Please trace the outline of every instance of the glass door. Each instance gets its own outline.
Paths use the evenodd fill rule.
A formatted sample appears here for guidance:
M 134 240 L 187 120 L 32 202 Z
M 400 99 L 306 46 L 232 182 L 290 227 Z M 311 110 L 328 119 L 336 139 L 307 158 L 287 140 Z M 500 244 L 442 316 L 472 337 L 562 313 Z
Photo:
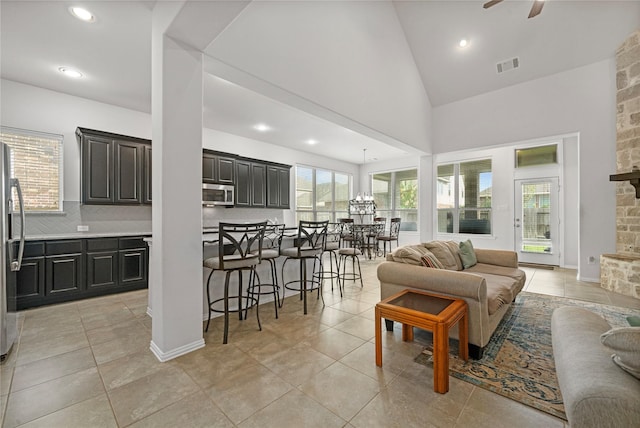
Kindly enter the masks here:
M 558 183 L 558 177 L 523 180 L 516 180 L 515 189 L 516 193 L 515 198 L 516 204 L 514 224 L 515 230 L 515 246 L 520 262 L 550 265 L 559 265 L 560 259 L 559 236 Z

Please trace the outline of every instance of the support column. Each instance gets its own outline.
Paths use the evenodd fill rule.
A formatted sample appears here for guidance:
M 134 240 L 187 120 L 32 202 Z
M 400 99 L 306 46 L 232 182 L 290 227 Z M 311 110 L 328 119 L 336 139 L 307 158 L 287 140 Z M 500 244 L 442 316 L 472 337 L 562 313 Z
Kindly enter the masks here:
M 182 2 L 158 2 L 154 8 L 152 28 L 152 88 L 153 194 L 152 217 L 153 250 L 150 263 L 151 277 L 150 290 L 152 313 L 152 333 L 151 350 L 160 361 L 166 361 L 204 346 L 202 319 L 203 304 L 202 281 L 202 246 L 201 181 L 203 78 L 202 53 L 183 46 L 164 34 L 182 6 Z

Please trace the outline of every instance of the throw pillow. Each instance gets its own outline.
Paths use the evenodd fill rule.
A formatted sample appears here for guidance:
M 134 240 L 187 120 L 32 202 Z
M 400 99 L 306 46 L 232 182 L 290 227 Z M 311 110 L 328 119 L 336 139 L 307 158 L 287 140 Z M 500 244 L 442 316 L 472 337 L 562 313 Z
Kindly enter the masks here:
M 396 262 L 417 265 L 422 265 L 421 259 L 422 255 L 423 255 L 429 251 L 421 246 L 417 245 L 412 245 L 410 246 L 406 246 L 400 247 L 391 253 L 392 260 Z
M 627 320 L 630 326 L 635 327 L 640 327 L 640 316 L 629 316 L 628 315 Z
M 640 380 L 640 327 L 620 327 L 614 328 L 606 332 L 601 335 L 601 342 L 608 348 L 615 352 L 612 356 L 613 361 L 621 368 Z
M 470 240 L 459 242 L 459 251 L 462 264 L 465 269 L 469 268 L 477 264 L 477 260 L 475 252 L 472 244 Z
M 444 269 L 444 267 L 436 257 L 431 253 L 422 256 L 421 259 L 423 265 L 430 268 L 443 269 Z

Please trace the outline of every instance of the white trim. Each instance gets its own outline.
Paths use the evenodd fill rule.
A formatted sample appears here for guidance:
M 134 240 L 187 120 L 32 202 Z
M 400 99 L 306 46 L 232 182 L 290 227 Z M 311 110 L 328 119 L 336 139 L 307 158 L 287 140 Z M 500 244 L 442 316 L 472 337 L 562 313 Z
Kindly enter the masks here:
M 148 306 L 147 309 L 146 314 L 150 317 L 152 318 L 152 310 L 150 306 Z
M 156 357 L 160 362 L 165 362 L 204 347 L 205 346 L 205 342 L 203 338 L 200 339 L 191 343 L 174 349 L 168 352 L 162 351 L 153 341 L 153 339 L 150 343 L 150 350 Z

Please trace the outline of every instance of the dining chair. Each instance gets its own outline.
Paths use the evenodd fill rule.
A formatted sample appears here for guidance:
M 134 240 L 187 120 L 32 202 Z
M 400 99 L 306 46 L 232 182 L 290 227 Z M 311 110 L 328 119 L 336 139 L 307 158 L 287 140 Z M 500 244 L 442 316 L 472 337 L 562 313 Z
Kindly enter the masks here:
M 218 242 L 218 255 L 204 260 L 204 267 L 211 269 L 207 282 L 208 319 L 204 332 L 208 331 L 212 312 L 224 313 L 224 329 L 223 344 L 227 344 L 228 340 L 229 318 L 229 313 L 238 312 L 240 321 L 244 318 L 241 312 L 245 311 L 245 320 L 247 306 L 256 306 L 256 316 L 260 332 L 261 326 L 258 310 L 258 300 L 248 293 L 244 297 L 242 290 L 243 278 L 242 271 L 249 271 L 249 288 L 256 277 L 255 272 L 256 266 L 261 263 L 263 238 L 267 221 L 258 223 L 219 223 Z M 225 271 L 224 297 L 211 300 L 211 278 L 216 271 Z M 230 295 L 230 277 L 233 272 L 238 272 L 238 293 Z M 230 307 L 230 302 L 236 302 L 236 307 Z M 245 309 L 242 308 L 244 299 Z M 224 306 L 220 309 L 220 303 Z
M 298 226 L 297 236 L 294 240 L 294 246 L 289 248 L 281 248 L 280 254 L 286 257 L 282 267 L 282 276 L 284 285 L 283 292 L 283 302 L 284 304 L 285 294 L 287 289 L 299 291 L 301 300 L 303 300 L 304 314 L 307 314 L 307 292 L 312 291 L 317 289 L 319 298 L 322 297 L 322 281 L 315 280 L 313 274 L 316 264 L 323 252 L 325 247 L 328 225 L 329 221 L 306 221 L 300 220 Z M 286 282 L 284 278 L 284 268 L 288 260 L 299 260 L 300 266 L 299 278 Z M 313 265 L 311 277 L 307 275 L 307 261 L 313 260 Z M 298 284 L 297 288 L 294 284 Z
M 386 244 L 389 243 L 389 251 L 391 252 L 392 246 L 391 248 L 391 244 L 394 240 L 396 243 L 396 247 L 398 247 L 399 232 L 400 230 L 401 218 L 395 217 L 390 219 L 390 230 L 388 235 L 382 235 L 378 236 L 377 240 L 383 242 L 383 256 L 386 256 Z

